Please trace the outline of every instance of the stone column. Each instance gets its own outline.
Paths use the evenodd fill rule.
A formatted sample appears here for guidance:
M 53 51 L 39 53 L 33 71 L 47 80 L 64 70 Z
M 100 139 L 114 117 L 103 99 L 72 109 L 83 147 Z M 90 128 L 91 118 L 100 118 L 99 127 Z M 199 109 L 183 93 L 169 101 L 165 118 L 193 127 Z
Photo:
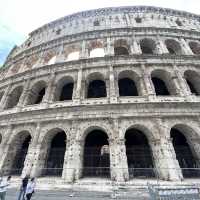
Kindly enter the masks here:
M 46 89 L 45 94 L 43 98 L 42 103 L 44 103 L 47 107 L 49 102 L 53 100 L 53 96 L 55 91 L 55 74 L 56 73 L 52 72 L 49 79 L 49 82 Z
M 82 164 L 83 158 L 83 146 L 84 142 L 81 140 L 72 140 L 72 139 L 68 141 L 68 142 L 65 155 L 63 172 L 62 176 L 65 181 L 68 182 L 73 182 L 81 177 L 82 173 L 82 168 L 83 168 Z
M 114 52 L 113 39 L 111 37 L 107 37 L 106 45 L 107 44 L 105 51 L 105 56 L 114 56 Z
M 6 89 L 1 100 L 0 108 L 1 112 L 5 107 L 6 105 L 6 103 L 8 100 L 10 91 L 12 87 L 12 86 L 13 85 L 9 84 Z
M 176 77 L 176 81 L 177 83 L 180 87 L 180 95 L 182 96 L 186 96 L 186 97 L 192 94 L 191 93 L 191 92 L 187 83 L 186 82 L 185 78 L 183 77 L 181 73 L 178 69 L 176 65 L 172 66 L 174 67 L 174 69 Z
M 75 104 L 80 104 L 82 97 L 81 99 L 82 84 L 83 74 L 82 67 L 81 65 L 78 71 L 77 82 L 76 87 L 74 93 L 75 91 L 73 102 Z
M 111 179 L 114 181 L 121 182 L 128 181 L 129 177 L 128 167 L 127 160 L 126 152 L 125 141 L 124 139 L 119 139 L 113 140 L 115 139 L 111 139 L 109 140 L 110 154 L 110 161 Z
M 10 124 L 5 132 L 4 136 L 3 134 L 2 143 L 0 145 L 0 158 L 1 156 L 0 163 L 0 175 L 3 171 L 4 165 L 7 159 L 8 159 L 7 155 L 8 156 L 10 146 L 9 143 L 9 139 L 12 132 L 13 128 Z
M 117 94 L 115 84 L 115 80 L 113 67 L 111 64 L 109 67 L 109 79 L 110 89 L 109 87 L 110 93 L 110 103 L 117 103 Z
M 140 66 L 142 67 L 143 75 L 143 84 L 145 89 L 146 95 L 147 95 L 149 100 L 152 101 L 155 99 L 156 95 L 155 93 L 153 84 L 151 80 L 151 75 L 146 72 L 145 65 Z
M 182 38 L 180 39 L 181 45 L 185 54 L 188 55 L 193 55 L 193 53 L 189 46 L 186 42 L 184 38 Z
M 63 53 L 64 51 L 64 44 L 62 44 L 61 46 L 60 44 L 59 52 L 57 56 L 56 55 L 56 59 L 55 63 L 64 62 L 65 61 L 65 57 Z
M 85 40 L 83 40 L 82 43 L 80 57 L 80 59 L 84 59 L 89 57 L 89 51 L 87 47 L 87 44 Z
M 45 158 L 42 158 L 41 154 L 42 144 L 38 143 L 40 142 L 38 141 L 41 130 L 41 125 L 39 122 L 36 127 L 34 137 L 31 144 L 31 148 L 34 152 L 34 157 L 32 163 L 31 171 L 31 175 L 32 177 L 36 177 L 41 175 L 42 169 L 40 163 L 40 162 L 42 159 L 44 160 Z
M 150 142 L 152 150 L 155 163 L 155 166 L 158 173 L 159 178 L 166 180 L 179 181 L 183 179 L 183 177 L 182 172 L 177 159 L 176 160 L 176 155 L 172 142 L 171 138 L 167 137 L 168 127 L 163 126 L 162 122 L 159 120 L 158 120 L 156 125 L 157 125 L 159 132 L 160 138 L 159 140 L 151 141 Z
M 142 52 L 139 42 L 135 39 L 133 39 L 131 47 L 131 50 L 132 54 L 142 54 Z M 133 38 L 135 38 L 134 35 Z
M 34 140 L 34 138 L 32 138 L 29 144 L 28 151 L 26 155 L 26 157 L 24 163 L 24 167 L 22 173 L 22 177 L 25 177 L 26 175 L 30 175 L 31 173 L 32 166 L 34 162 L 35 154 L 35 145 L 36 147 Z
M 159 54 L 169 54 L 169 52 L 164 42 L 161 38 L 160 36 L 157 37 L 158 43 L 157 42 L 159 49 Z
M 19 99 L 19 101 L 17 105 L 18 109 L 19 109 L 24 106 L 26 98 L 27 98 L 29 93 L 30 87 L 30 81 L 31 83 L 30 79 L 28 79 L 24 81 L 24 86 L 23 91 Z

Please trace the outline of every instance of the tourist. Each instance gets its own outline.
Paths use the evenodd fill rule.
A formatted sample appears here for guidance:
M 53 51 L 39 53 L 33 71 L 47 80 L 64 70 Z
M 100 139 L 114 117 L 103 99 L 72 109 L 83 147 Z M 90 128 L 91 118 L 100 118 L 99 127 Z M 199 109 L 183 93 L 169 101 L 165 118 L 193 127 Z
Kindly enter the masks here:
M 25 200 L 25 196 L 26 188 L 28 183 L 29 177 L 28 176 L 24 176 L 26 177 L 22 179 L 22 184 L 20 188 L 20 192 L 18 198 L 18 200 L 22 200 L 20 199 Z
M 10 182 L 11 176 L 8 176 L 6 180 L 3 180 L 1 177 L 0 182 L 0 200 L 5 200 L 6 193 L 7 189 L 10 184 Z
M 35 186 L 35 178 L 31 178 L 31 179 L 28 184 L 26 190 L 26 199 L 29 200 L 30 200 L 32 196 L 35 191 L 34 192 Z

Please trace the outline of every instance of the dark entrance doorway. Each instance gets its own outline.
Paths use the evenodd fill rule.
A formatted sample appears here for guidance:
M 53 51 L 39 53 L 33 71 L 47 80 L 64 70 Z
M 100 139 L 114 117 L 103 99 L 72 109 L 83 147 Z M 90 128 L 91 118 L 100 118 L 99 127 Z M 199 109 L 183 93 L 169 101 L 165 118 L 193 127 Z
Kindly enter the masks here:
M 138 93 L 137 88 L 134 81 L 128 78 L 123 78 L 118 81 L 119 91 L 119 96 L 138 96 Z
M 72 83 L 68 83 L 64 85 L 61 92 L 60 97 L 60 99 L 58 100 L 63 101 L 68 100 L 72 100 L 73 90 L 74 84 Z
M 84 150 L 83 177 L 110 177 L 110 162 L 109 149 L 108 138 L 107 134 L 100 130 L 94 130 L 88 134 L 85 140 Z
M 125 135 L 126 143 L 125 141 L 126 148 L 126 152 L 128 164 L 129 173 L 129 177 L 132 178 L 136 177 L 141 178 L 146 178 L 155 177 L 154 171 L 153 167 L 154 168 L 151 150 L 146 137 L 140 130 L 133 128 L 128 130 L 127 130 Z
M 57 133 L 52 140 L 50 146 L 48 150 L 46 164 L 45 162 L 45 167 L 43 173 L 43 175 L 50 176 L 62 176 L 63 167 L 65 151 L 66 149 L 66 135 L 64 131 Z
M 94 80 L 90 82 L 88 88 L 87 98 L 98 98 L 105 97 L 107 96 L 106 91 L 106 86 L 104 81 L 100 80 Z
M 31 136 L 29 134 L 25 139 L 22 144 L 17 144 L 19 145 L 16 150 L 16 155 L 15 155 L 13 163 L 10 174 L 15 175 L 21 175 L 23 168 L 24 168 L 24 164 L 25 160 L 28 150 L 29 144 L 31 140 Z
M 154 87 L 156 95 L 170 95 L 170 94 L 166 85 L 164 81 L 156 77 L 152 77 L 152 80 Z
M 176 157 L 182 170 L 183 176 L 186 178 L 191 178 L 200 177 L 200 173 L 198 169 L 197 171 L 199 161 L 197 160 L 199 159 L 195 158 L 187 141 L 186 138 L 182 132 L 175 128 L 172 128 L 171 131 L 171 137 L 173 141 L 173 144 L 176 155 Z

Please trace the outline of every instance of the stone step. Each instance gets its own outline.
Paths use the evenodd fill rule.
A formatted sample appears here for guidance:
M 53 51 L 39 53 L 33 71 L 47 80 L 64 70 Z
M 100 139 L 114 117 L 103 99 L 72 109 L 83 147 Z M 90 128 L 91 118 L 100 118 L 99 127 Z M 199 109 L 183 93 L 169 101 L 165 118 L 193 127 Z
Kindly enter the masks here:
M 141 191 L 137 191 L 137 190 L 127 193 L 118 191 L 118 193 L 106 192 L 101 192 L 81 191 L 75 191 L 55 190 L 36 190 L 35 194 L 33 196 L 32 200 L 108 200 L 112 199 L 135 200 L 149 200 L 149 196 L 147 192 L 141 193 Z M 18 190 L 14 189 L 9 189 L 7 192 L 7 196 L 6 196 L 8 200 L 17 200 Z

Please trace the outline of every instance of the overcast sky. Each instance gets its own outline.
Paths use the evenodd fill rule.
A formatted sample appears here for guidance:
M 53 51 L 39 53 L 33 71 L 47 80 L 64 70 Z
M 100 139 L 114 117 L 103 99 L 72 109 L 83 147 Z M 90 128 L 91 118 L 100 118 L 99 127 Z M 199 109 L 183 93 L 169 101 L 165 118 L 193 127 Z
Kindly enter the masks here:
M 200 0 L 55 0 L 0 0 L 0 52 L 0 64 L 1 64 L 10 50 L 15 44 L 19 45 L 23 42 L 30 32 L 46 23 L 56 19 L 75 12 L 98 8 L 105 7 L 128 6 L 145 5 L 156 6 L 175 9 L 188 11 L 193 13 L 200 14 Z

